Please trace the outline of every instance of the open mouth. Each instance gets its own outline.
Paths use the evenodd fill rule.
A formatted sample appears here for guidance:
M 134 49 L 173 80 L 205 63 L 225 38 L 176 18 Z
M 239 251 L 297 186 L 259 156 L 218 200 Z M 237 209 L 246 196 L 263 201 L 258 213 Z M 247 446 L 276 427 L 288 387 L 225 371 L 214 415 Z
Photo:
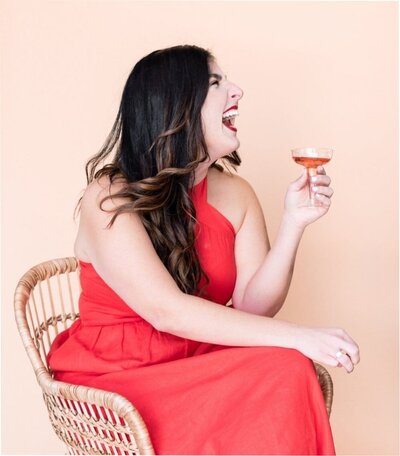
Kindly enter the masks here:
M 239 114 L 237 109 L 230 109 L 223 114 L 222 118 L 222 122 L 225 127 L 231 130 L 236 132 L 237 130 L 234 125 L 235 121 L 235 117 L 239 115 Z

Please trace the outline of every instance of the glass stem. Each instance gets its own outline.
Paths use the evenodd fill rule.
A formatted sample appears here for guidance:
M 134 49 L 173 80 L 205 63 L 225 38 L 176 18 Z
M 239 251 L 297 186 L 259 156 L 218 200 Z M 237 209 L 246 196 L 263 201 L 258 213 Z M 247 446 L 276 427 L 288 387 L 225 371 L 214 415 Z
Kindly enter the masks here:
M 311 177 L 316 175 L 317 173 L 317 169 L 315 168 L 307 168 L 308 173 L 309 189 L 309 196 L 310 204 L 311 206 L 315 206 L 317 205 L 316 201 L 315 194 L 312 190 L 312 187 L 313 185 L 311 181 Z

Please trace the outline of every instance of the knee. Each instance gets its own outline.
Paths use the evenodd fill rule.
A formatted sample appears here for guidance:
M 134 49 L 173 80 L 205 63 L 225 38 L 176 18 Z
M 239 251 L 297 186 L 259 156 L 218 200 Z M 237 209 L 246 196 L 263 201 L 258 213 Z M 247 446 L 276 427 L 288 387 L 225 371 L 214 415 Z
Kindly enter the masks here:
M 284 348 L 280 348 L 279 358 L 281 362 L 286 368 L 288 373 L 304 373 L 312 371 L 315 372 L 313 361 L 299 351 L 295 349 Z

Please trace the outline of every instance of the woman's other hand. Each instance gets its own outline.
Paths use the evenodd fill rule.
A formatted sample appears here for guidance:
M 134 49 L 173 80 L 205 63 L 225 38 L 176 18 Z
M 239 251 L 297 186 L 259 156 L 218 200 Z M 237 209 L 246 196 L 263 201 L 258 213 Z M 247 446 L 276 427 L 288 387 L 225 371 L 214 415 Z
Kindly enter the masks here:
M 284 206 L 284 215 L 295 223 L 300 228 L 304 228 L 326 214 L 329 209 L 331 202 L 331 198 L 334 192 L 330 186 L 331 180 L 327 175 L 323 167 L 319 165 L 316 175 L 312 177 L 312 191 L 315 193 L 318 206 L 308 206 L 309 202 L 309 191 L 308 176 L 306 168 L 298 179 L 290 184 L 286 194 Z
M 344 329 L 340 328 L 320 328 L 299 326 L 297 330 L 295 348 L 306 356 L 315 361 L 333 367 L 343 367 L 349 374 L 353 371 L 355 365 L 359 363 L 360 359 L 360 354 L 359 347 L 356 342 L 352 339 Z

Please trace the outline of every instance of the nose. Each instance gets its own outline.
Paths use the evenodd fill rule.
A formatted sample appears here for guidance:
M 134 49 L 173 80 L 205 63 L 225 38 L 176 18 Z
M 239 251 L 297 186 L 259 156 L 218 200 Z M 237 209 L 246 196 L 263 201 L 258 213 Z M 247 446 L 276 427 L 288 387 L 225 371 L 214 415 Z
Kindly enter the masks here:
M 231 97 L 236 100 L 240 100 L 243 96 L 243 91 L 240 87 L 235 84 L 232 83 L 231 85 L 230 94 Z

